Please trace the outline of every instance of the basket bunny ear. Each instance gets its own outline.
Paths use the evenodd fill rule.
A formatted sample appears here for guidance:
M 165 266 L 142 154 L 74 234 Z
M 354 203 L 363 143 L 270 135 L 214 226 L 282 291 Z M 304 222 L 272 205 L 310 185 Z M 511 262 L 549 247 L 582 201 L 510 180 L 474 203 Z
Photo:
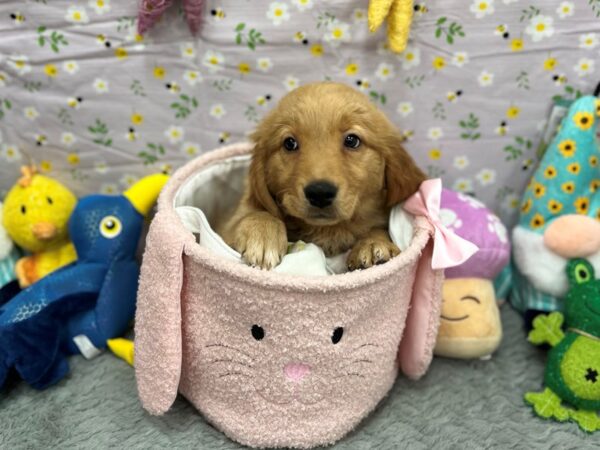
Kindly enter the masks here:
M 173 232 L 178 228 L 177 218 L 159 211 L 151 223 L 146 242 L 146 249 L 142 263 L 135 321 L 135 355 L 134 362 L 139 396 L 143 406 L 149 413 L 156 415 L 164 414 L 170 407 L 176 398 L 180 378 L 182 353 L 181 308 L 181 293 L 183 278 L 183 253 L 186 241 L 182 233 Z
M 441 309 L 441 288 L 443 280 L 443 270 L 432 270 L 433 243 L 430 239 L 421 256 L 417 268 L 411 301 L 403 336 L 399 350 L 399 361 L 402 372 L 408 377 L 414 379 L 420 378 L 426 371 L 432 359 L 439 324 Z
M 417 270 L 410 307 L 403 337 L 399 351 L 399 360 L 402 371 L 410 378 L 418 378 L 424 374 L 430 364 L 437 335 L 441 305 L 441 287 L 443 279 L 443 269 L 457 266 L 463 263 L 479 250 L 476 245 L 462 238 L 444 226 L 440 217 L 442 186 L 440 179 L 430 179 L 421 183 L 419 190 L 404 203 L 404 209 L 416 216 L 426 219 L 432 237 L 422 253 Z

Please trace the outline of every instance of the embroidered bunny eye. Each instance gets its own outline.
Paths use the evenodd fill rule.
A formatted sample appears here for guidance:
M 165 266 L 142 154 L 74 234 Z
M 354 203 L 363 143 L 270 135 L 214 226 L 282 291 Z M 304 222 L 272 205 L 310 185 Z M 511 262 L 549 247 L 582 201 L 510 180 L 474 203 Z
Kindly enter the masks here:
M 344 330 L 342 327 L 339 327 L 335 329 L 331 337 L 332 343 L 335 344 L 339 343 L 342 338 Z
M 255 340 L 259 341 L 263 339 L 265 335 L 265 331 L 262 327 L 257 325 L 253 325 L 251 329 L 251 331 L 252 335 Z

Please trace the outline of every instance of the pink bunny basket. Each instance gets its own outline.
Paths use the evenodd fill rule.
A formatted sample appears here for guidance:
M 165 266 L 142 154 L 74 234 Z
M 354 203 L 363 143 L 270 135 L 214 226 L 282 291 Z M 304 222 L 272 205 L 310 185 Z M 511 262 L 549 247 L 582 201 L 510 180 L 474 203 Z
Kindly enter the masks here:
M 243 189 L 243 179 L 249 163 L 250 145 L 236 144 L 203 155 L 179 169 L 164 188 L 158 203 L 158 210 L 149 230 L 141 273 L 135 329 L 135 366 L 138 389 L 143 407 L 152 414 L 161 415 L 169 409 L 179 392 L 190 401 L 211 424 L 239 443 L 254 447 L 282 447 L 307 448 L 334 443 L 356 427 L 377 405 L 392 387 L 399 370 L 414 380 L 422 376 L 430 364 L 438 328 L 441 298 L 442 269 L 432 269 L 434 225 L 429 217 L 415 216 L 413 237 L 408 248 L 390 262 L 365 270 L 337 275 L 309 277 L 262 271 L 227 259 L 198 244 L 198 237 L 183 223 L 175 208 L 186 206 L 201 207 L 210 222 L 233 206 Z

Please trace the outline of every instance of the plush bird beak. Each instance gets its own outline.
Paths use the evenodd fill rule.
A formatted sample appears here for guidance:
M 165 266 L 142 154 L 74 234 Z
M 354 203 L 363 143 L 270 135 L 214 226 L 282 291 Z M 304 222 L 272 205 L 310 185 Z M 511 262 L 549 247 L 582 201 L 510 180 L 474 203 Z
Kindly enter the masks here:
M 144 177 L 140 180 L 122 194 L 130 201 L 133 206 L 141 215 L 145 216 L 149 213 L 156 201 L 163 187 L 167 183 L 169 176 L 162 174 L 155 174 Z

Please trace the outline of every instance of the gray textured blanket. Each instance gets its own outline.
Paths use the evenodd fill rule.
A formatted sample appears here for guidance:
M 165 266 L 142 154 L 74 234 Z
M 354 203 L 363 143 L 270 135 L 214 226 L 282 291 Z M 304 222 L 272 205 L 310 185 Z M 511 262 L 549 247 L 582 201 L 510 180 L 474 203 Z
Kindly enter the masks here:
M 529 345 L 526 341 L 520 318 L 505 304 L 503 311 L 505 338 L 500 350 L 491 361 L 457 361 L 437 358 L 425 378 L 415 383 L 400 377 L 389 396 L 357 430 L 336 446 L 341 449 L 429 449 L 433 448 L 478 449 L 483 448 L 516 449 L 550 448 L 563 449 L 600 448 L 600 435 L 585 435 L 575 424 L 547 422 L 533 416 L 531 410 L 522 401 L 523 391 L 540 389 L 546 353 Z M 22 383 L 14 383 L 0 392 L 0 449 L 47 448 L 105 448 L 236 449 L 240 447 L 205 422 L 199 414 L 182 398 L 178 399 L 170 412 L 165 417 L 152 417 L 143 411 L 137 398 L 133 369 L 108 353 L 90 361 L 77 356 L 71 359 L 71 375 L 56 386 L 44 392 L 37 392 Z

